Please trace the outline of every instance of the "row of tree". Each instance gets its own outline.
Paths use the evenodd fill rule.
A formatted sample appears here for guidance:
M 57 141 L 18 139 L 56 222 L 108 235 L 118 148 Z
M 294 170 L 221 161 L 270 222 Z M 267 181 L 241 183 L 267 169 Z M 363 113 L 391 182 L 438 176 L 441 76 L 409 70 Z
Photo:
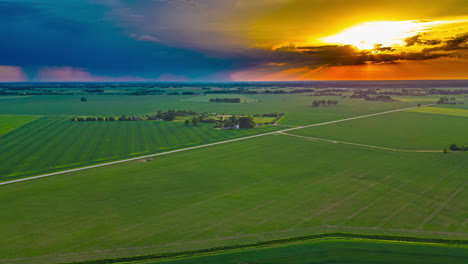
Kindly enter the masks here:
M 118 117 L 111 116 L 105 117 L 75 117 L 70 120 L 72 121 L 132 121 L 155 120 L 159 120 L 172 121 L 178 116 L 199 115 L 203 119 L 206 115 L 206 113 L 200 113 L 194 112 L 190 110 L 173 110 L 169 109 L 168 111 L 160 111 L 162 110 L 157 111 L 155 115 L 146 115 L 145 117 L 135 116 L 130 116 L 122 115 Z
M 123 115 L 119 117 L 117 117 L 117 118 L 113 116 L 103 117 L 75 117 L 69 120 L 74 122 L 93 121 L 138 121 L 145 120 L 144 118 L 136 116 L 129 116 Z
M 456 144 L 451 144 L 449 147 L 450 150 L 453 151 L 468 151 L 468 146 L 464 146 L 464 145 L 459 146 Z
M 240 103 L 241 101 L 241 99 L 239 98 L 213 98 L 209 100 L 209 102 L 224 103 Z
M 339 101 L 333 100 L 315 100 L 312 102 L 312 106 L 314 107 L 327 106 L 333 106 L 339 103 L 337 102 Z
M 391 96 L 387 95 L 378 95 L 376 96 L 368 96 L 364 97 L 364 100 L 369 101 L 374 101 L 389 102 L 393 102 L 398 100 L 393 99 Z
M 253 128 L 257 125 L 256 124 L 252 117 L 240 117 L 238 118 L 234 115 L 223 120 L 222 117 L 220 120 L 212 119 L 216 122 L 215 128 L 233 129 L 234 128 Z M 191 124 L 195 126 L 200 122 L 205 122 L 197 116 L 195 116 L 191 119 L 186 119 L 184 122 L 185 125 L 188 126 Z M 208 122 L 206 123 L 210 123 L 212 122 Z
M 454 98 L 442 97 L 442 99 L 441 97 L 437 103 L 438 104 L 456 104 L 456 98 Z

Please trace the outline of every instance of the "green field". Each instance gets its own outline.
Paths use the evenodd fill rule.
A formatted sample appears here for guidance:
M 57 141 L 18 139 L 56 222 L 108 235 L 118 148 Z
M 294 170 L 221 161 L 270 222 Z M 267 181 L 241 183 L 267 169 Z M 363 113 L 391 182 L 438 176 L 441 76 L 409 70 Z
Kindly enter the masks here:
M 438 245 L 419 243 L 400 243 L 384 241 L 366 240 L 351 240 L 329 239 L 297 244 L 270 248 L 250 249 L 205 256 L 178 259 L 166 261 L 146 262 L 150 264 L 162 263 L 175 264 L 236 264 L 240 263 L 249 264 L 305 264 L 320 263 L 357 264 L 366 263 L 411 264 L 415 263 L 434 264 L 465 264 L 468 257 L 468 247 L 454 247 L 443 245 Z
M 57 263 L 198 250 L 327 233 L 343 233 L 404 236 L 468 240 L 468 192 L 466 188 L 468 173 L 467 152 L 442 153 L 442 149 L 453 143 L 460 145 L 468 144 L 465 105 L 436 105 L 415 109 L 278 133 L 122 163 L 0 186 L 0 263 L 27 264 Z M 246 97 L 258 103 L 202 103 L 208 96 L 87 96 L 88 102 L 80 103 L 80 96 L 48 96 L 12 97 L 0 103 L 0 182 L 50 172 L 248 136 L 341 119 L 431 103 L 432 97 L 402 97 L 400 102 L 389 103 L 351 99 L 338 96 L 322 97 L 288 94 L 284 95 L 254 95 Z M 430 255 L 430 263 L 462 263 L 467 254 L 466 248 L 360 240 L 338 240 L 334 239 L 292 244 L 286 246 L 240 250 L 157 263 L 339 263 L 415 263 Z M 185 125 L 181 122 L 154 121 L 76 122 L 68 121 L 73 116 L 143 115 L 169 109 L 187 110 L 236 116 L 272 113 L 285 113 L 278 125 L 246 130 L 215 130 L 212 124 Z M 339 100 L 338 106 L 330 107 L 311 107 L 311 101 L 324 99 Z M 379 149 L 375 147 L 411 150 L 406 152 Z M 362 145 L 337 144 L 332 141 L 350 142 Z M 331 141 L 318 141 L 311 138 L 323 138 Z M 210 97 L 225 97 L 221 94 Z
M 459 145 L 468 144 L 468 139 L 465 132 L 468 131 L 468 123 L 464 117 L 441 115 L 432 115 L 405 111 L 355 120 L 318 127 L 314 127 L 288 132 L 288 133 L 297 135 L 363 144 L 391 148 L 407 150 L 441 150 L 454 143 Z
M 53 170 L 62 169 L 129 157 L 165 151 L 172 149 L 219 141 L 273 131 L 279 129 L 272 126 L 247 130 L 215 130 L 212 124 L 200 124 L 196 126 L 187 126 L 179 122 L 154 121 L 124 122 L 72 122 L 66 117 L 49 116 L 38 119 L 19 128 L 13 133 L 0 136 L 0 181 Z M 35 118 L 28 118 L 18 117 L 18 120 L 30 120 Z
M 250 115 L 272 113 L 286 113 L 281 123 L 287 125 L 306 125 L 373 113 L 414 106 L 419 102 L 395 102 L 387 103 L 359 100 L 337 97 L 321 97 L 297 95 L 253 95 L 248 97 L 260 101 L 256 103 L 205 103 L 184 101 L 194 96 L 86 96 L 88 102 L 80 103 L 80 96 L 48 96 L 44 95 L 4 100 L 0 106 L 0 114 L 21 115 L 35 114 L 46 115 L 98 116 L 143 115 L 161 110 L 174 109 L 223 114 Z M 312 101 L 320 99 L 326 100 L 330 99 L 340 101 L 335 107 L 321 107 L 315 108 L 311 106 Z
M 348 232 L 364 234 L 380 234 L 467 239 L 468 193 L 465 187 L 468 168 L 466 155 L 445 155 L 441 153 L 401 153 L 322 142 L 313 142 L 282 135 L 270 135 L 261 137 L 158 157 L 150 162 L 131 162 L 3 186 L 0 195 L 2 206 L 0 213 L 0 259 L 8 263 L 44 263 L 120 257 L 209 248 L 304 235 L 332 232 Z
M 21 126 L 26 124 L 40 117 L 36 116 L 4 116 L 0 115 L 0 136 L 4 134 L 8 133 L 16 129 Z
M 88 102 L 82 104 L 76 96 L 34 96 L 23 98 L 13 98 L 6 100 L 12 104 L 0 104 L 0 112 L 13 114 L 28 113 L 41 113 L 49 115 L 24 125 L 11 134 L 0 136 L 0 181 L 69 168 L 163 151 L 173 149 L 218 141 L 276 130 L 280 128 L 268 127 L 253 130 L 233 131 L 216 131 L 211 124 L 201 124 L 197 127 L 185 127 L 179 122 L 170 123 L 152 122 L 117 122 L 113 123 L 103 122 L 67 122 L 72 114 L 80 115 L 86 114 L 99 116 L 129 114 L 142 115 L 153 112 L 157 109 L 191 109 L 198 111 L 240 114 L 287 113 L 278 123 L 286 125 L 306 125 L 414 105 L 405 103 L 390 103 L 366 102 L 347 99 L 342 99 L 337 107 L 312 108 L 309 102 L 317 97 L 294 95 L 255 95 L 259 102 L 250 104 L 211 103 L 201 104 L 197 102 L 183 101 L 194 97 L 180 96 L 87 96 Z M 5 123 L 21 122 L 25 117 L 18 116 Z M 272 118 L 257 118 L 258 122 L 270 122 Z
M 405 111 L 420 113 L 433 114 L 442 115 L 455 116 L 464 117 L 468 117 L 468 110 L 464 109 L 451 108 L 433 107 L 424 107 L 420 108 L 416 108 Z

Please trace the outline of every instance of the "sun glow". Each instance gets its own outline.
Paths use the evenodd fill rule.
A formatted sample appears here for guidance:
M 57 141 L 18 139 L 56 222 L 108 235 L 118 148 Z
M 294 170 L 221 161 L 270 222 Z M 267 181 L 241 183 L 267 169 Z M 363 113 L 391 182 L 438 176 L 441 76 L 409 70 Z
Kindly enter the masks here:
M 320 39 L 321 42 L 345 45 L 352 45 L 361 50 L 368 49 L 374 49 L 375 45 L 381 45 L 385 47 L 394 47 L 404 45 L 404 39 L 414 35 L 420 32 L 426 31 L 436 24 L 440 24 L 444 22 L 437 22 L 415 21 L 412 20 L 408 21 L 373 22 L 362 23 L 346 29 L 334 35 Z

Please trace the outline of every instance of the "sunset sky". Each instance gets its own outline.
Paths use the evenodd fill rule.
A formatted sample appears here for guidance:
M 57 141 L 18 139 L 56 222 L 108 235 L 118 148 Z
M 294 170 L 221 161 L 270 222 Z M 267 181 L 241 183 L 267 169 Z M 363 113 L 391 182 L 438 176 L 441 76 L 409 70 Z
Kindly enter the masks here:
M 379 1 L 361 0 L 127 0 L 0 0 L 0 82 L 37 81 L 277 81 L 310 80 L 390 80 L 413 79 L 468 79 L 468 0 L 383 0 Z

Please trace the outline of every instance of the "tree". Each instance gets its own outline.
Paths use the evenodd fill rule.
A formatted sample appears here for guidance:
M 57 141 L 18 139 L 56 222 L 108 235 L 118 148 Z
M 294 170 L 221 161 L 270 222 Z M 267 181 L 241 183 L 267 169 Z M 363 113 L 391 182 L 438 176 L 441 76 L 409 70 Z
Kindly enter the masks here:
M 443 153 L 448 153 L 448 149 L 446 148 L 444 148 L 443 151 Z
M 83 102 L 87 102 L 87 98 L 85 97 L 81 97 L 80 101 Z
M 453 151 L 457 151 L 461 149 L 455 144 L 451 144 L 449 147 L 450 150 Z
M 188 119 L 187 118 L 184 122 L 187 127 L 189 125 L 191 121 Z
M 239 117 L 238 122 L 239 124 L 239 128 L 251 128 L 255 127 L 255 123 L 252 117 Z
M 192 123 L 195 127 L 198 123 L 199 121 L 199 118 L 195 116 L 195 117 L 192 118 Z

